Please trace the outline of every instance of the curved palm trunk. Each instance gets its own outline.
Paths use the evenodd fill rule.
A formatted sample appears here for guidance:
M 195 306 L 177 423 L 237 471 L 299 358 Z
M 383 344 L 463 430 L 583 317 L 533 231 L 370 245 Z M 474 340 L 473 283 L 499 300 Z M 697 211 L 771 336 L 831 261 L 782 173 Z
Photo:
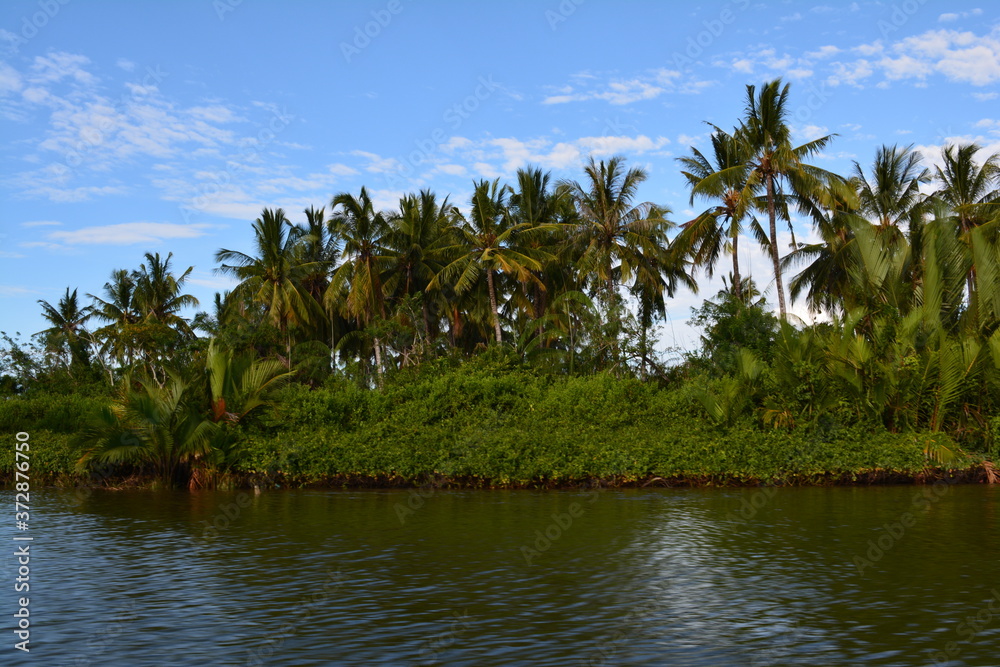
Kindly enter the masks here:
M 769 221 L 770 247 L 770 252 L 774 270 L 776 290 L 778 298 L 780 317 L 782 321 L 786 320 L 786 309 L 780 265 L 780 260 L 778 250 L 776 228 L 776 216 L 774 196 L 774 179 L 773 175 L 769 174 L 766 179 L 767 187 L 767 194 Z
M 493 274 L 493 269 L 487 269 L 487 282 L 495 332 L 496 342 L 502 344 L 502 332 L 499 319 L 498 307 Z

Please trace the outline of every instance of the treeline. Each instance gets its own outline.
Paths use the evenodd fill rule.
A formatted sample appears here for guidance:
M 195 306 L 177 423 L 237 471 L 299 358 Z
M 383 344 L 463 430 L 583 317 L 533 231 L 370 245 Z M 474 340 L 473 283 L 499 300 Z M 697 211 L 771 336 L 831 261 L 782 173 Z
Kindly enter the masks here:
M 137 270 L 117 270 L 88 304 L 70 288 L 56 305 L 39 302 L 51 327 L 38 335 L 33 349 L 7 337 L 4 386 L 9 393 L 101 386 L 114 407 L 90 422 L 81 441 L 82 460 L 143 461 L 165 476 L 233 466 L 244 428 L 278 385 L 353 382 L 364 388 L 384 387 L 398 374 L 426 368 L 433 373 L 502 345 L 518 364 L 549 376 L 569 377 L 599 373 L 654 382 L 665 391 L 684 391 L 714 428 L 833 432 L 844 422 L 896 433 L 947 434 L 924 439 L 929 458 L 947 463 L 960 446 L 987 451 L 1000 433 L 997 410 L 1000 393 L 1000 155 L 983 156 L 976 144 L 945 147 L 942 166 L 929 170 L 911 147 L 882 146 L 871 165 L 840 176 L 810 163 L 834 139 L 833 135 L 794 146 L 788 122 L 789 85 L 776 81 L 747 87 L 745 112 L 731 131 L 713 125 L 710 148 L 678 159 L 694 202 L 705 202 L 703 213 L 678 225 L 667 207 L 637 200 L 637 190 L 648 174 L 619 158 L 587 161 L 582 181 L 557 181 L 539 168 L 519 169 L 512 184 L 479 180 L 465 211 L 428 190 L 403 197 L 394 211 L 378 210 L 367 191 L 335 194 L 327 208 L 307 208 L 305 224 L 292 224 L 281 209 L 265 209 L 252 226 L 253 249 L 246 253 L 224 248 L 217 251 L 218 270 L 239 284 L 189 321 L 180 312 L 197 303 L 184 289 L 192 268 L 175 272 L 171 255 L 148 254 Z M 727 254 L 732 261 L 725 288 L 694 315 L 704 332 L 702 350 L 669 367 L 657 351 L 654 329 L 679 285 L 697 289 L 697 273 L 713 274 Z M 771 259 L 779 315 L 775 317 L 739 264 L 739 240 L 752 237 Z M 797 216 L 810 220 L 822 242 L 781 247 L 777 233 Z M 831 320 L 811 327 L 788 320 L 785 278 L 790 295 Z M 173 423 L 173 442 L 186 442 L 157 460 L 154 424 Z

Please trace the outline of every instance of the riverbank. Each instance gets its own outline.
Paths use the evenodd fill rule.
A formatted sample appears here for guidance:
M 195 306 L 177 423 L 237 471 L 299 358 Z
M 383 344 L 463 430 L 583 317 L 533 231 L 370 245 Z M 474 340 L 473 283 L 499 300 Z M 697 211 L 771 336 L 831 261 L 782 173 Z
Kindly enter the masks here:
M 479 368 L 400 378 L 377 391 L 344 381 L 329 382 L 318 390 L 297 384 L 283 388 L 261 416 L 229 430 L 228 449 L 212 458 L 195 458 L 185 471 L 184 487 L 318 487 L 567 488 L 585 484 L 612 487 L 888 484 L 923 483 L 946 477 L 972 483 L 997 481 L 989 454 L 965 450 L 947 434 L 922 432 L 894 433 L 877 424 L 861 422 L 845 411 L 832 411 L 811 422 L 778 429 L 748 417 L 726 426 L 708 418 L 695 397 L 692 382 L 673 388 L 608 376 L 550 377 L 528 371 Z M 152 484 L 148 466 L 95 465 L 78 472 L 76 465 L 88 445 L 79 438 L 80 429 L 107 400 L 73 397 L 62 401 L 48 397 L 5 402 L 6 430 L 30 432 L 33 488 L 39 485 L 132 487 Z M 14 450 L 0 450 L 0 480 L 9 485 L 13 478 Z

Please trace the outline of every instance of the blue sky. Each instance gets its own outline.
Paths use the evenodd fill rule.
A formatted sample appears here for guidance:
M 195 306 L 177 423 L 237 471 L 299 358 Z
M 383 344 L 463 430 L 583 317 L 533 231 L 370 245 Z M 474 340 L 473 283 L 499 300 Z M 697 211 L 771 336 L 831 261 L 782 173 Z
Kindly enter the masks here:
M 674 158 L 707 144 L 707 121 L 730 128 L 741 114 L 746 86 L 780 76 L 791 83 L 792 125 L 800 141 L 835 132 L 839 135 L 816 164 L 847 174 L 854 159 L 867 166 L 879 144 L 915 144 L 933 165 L 943 143 L 974 140 L 1000 151 L 1000 15 L 992 4 L 926 0 L 826 3 L 732 1 L 697 3 L 573 0 L 478 2 L 403 0 L 364 2 L 267 2 L 263 0 L 134 1 L 8 0 L 0 6 L 0 115 L 3 128 L 0 229 L 0 329 L 30 334 L 45 327 L 36 300 L 56 302 L 67 286 L 98 295 L 113 268 L 137 268 L 145 252 L 173 252 L 176 268 L 195 267 L 188 289 L 208 307 L 214 292 L 232 284 L 212 271 L 217 248 L 248 249 L 251 222 L 265 206 L 282 206 L 297 223 L 308 205 L 327 206 L 333 194 L 367 186 L 385 208 L 394 208 L 401 194 L 427 187 L 465 207 L 474 179 L 505 177 L 528 163 L 552 170 L 555 178 L 579 178 L 585 157 L 621 154 L 650 173 L 639 198 L 668 206 L 677 222 L 695 215 Z M 692 349 L 698 334 L 686 324 L 691 308 L 720 288 L 718 276 L 695 295 L 685 291 L 672 300 L 661 344 Z M 761 285 L 769 283 L 767 263 L 747 239 L 741 257 Z M 811 238 L 807 224 L 796 235 Z

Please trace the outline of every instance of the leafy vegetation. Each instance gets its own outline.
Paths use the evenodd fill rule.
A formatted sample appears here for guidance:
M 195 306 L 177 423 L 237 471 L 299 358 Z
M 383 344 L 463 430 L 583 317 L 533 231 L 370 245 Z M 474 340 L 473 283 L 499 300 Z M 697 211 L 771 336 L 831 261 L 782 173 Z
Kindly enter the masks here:
M 3 333 L 0 421 L 11 431 L 35 429 L 53 443 L 46 462 L 53 476 L 85 473 L 95 465 L 118 466 L 166 485 L 195 487 L 251 477 L 306 481 L 338 479 L 414 480 L 425 474 L 500 484 L 557 483 L 583 478 L 724 480 L 815 479 L 862 474 L 921 475 L 926 468 L 977 466 L 974 454 L 997 456 L 1000 421 L 1000 156 L 983 154 L 977 145 L 949 146 L 933 173 L 911 147 L 882 146 L 868 170 L 859 164 L 845 177 L 809 164 L 835 137 L 794 145 L 788 122 L 790 86 L 774 81 L 746 88 L 746 109 L 731 131 L 713 125 L 710 150 L 678 159 L 695 201 L 709 204 L 695 219 L 676 225 L 663 204 L 635 200 L 647 173 L 617 157 L 587 160 L 582 181 L 556 181 L 537 167 L 520 169 L 513 183 L 478 181 L 466 212 L 429 190 L 403 196 L 396 211 L 378 211 L 368 190 L 333 195 L 328 210 L 309 207 L 304 225 L 292 224 L 283 210 L 266 208 L 252 226 L 252 251 L 218 250 L 218 270 L 239 284 L 189 321 L 180 313 L 197 302 L 183 290 L 191 268 L 176 273 L 171 256 L 147 253 L 137 270 L 116 269 L 89 305 L 70 287 L 56 305 L 39 302 L 49 327 L 26 344 Z M 679 285 L 697 288 L 696 273 L 713 274 L 726 253 L 733 257 L 725 288 L 692 314 L 704 333 L 700 350 L 669 366 L 657 351 L 654 326 Z M 753 280 L 741 272 L 737 244 L 745 231 L 770 255 L 779 314 L 773 315 Z M 780 247 L 777 228 L 798 217 L 812 224 L 821 242 Z M 787 314 L 787 294 L 825 317 L 808 327 Z

